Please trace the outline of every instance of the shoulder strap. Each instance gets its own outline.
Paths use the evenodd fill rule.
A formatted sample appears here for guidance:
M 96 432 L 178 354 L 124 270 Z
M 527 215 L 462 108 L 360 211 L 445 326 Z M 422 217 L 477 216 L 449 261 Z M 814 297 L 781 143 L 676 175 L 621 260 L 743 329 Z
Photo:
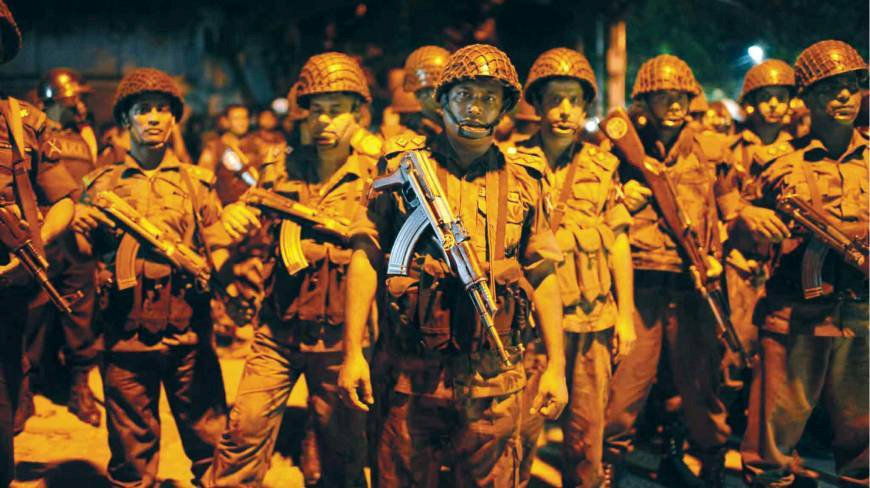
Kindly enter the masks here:
M 20 113 L 21 109 L 18 100 L 12 97 L 8 97 L 8 104 L 0 104 L 0 110 L 7 121 L 10 134 L 13 157 L 13 176 L 17 198 L 29 227 L 32 241 L 34 245 L 41 254 L 45 255 L 41 234 L 41 228 L 36 201 L 36 196 L 30 180 L 30 172 L 31 168 L 29 162 L 25 157 L 26 152 L 24 142 L 23 124 Z
M 554 233 L 558 229 L 566 210 L 567 201 L 570 196 L 574 179 L 575 179 L 576 171 L 582 151 L 575 156 L 572 156 L 565 179 L 560 190 L 559 198 L 554 209 L 552 218 L 550 224 Z M 574 143 L 568 148 L 569 154 L 573 153 L 574 147 Z
M 807 183 L 811 199 L 811 204 L 818 212 L 823 212 L 823 202 L 816 178 L 812 170 L 810 170 L 805 162 L 801 160 L 795 161 L 795 163 L 803 174 Z
M 207 258 L 213 269 L 217 269 L 214 261 L 211 250 L 205 237 L 203 226 L 199 212 L 199 201 L 198 194 L 186 167 L 182 165 L 180 168 L 180 173 L 183 181 L 191 195 L 191 201 L 196 233 L 205 251 Z

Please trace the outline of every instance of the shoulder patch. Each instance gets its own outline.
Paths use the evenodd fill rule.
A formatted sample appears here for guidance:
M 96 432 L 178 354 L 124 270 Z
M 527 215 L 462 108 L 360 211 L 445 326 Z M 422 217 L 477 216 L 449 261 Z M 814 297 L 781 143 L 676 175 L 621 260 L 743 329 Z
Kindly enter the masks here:
M 23 124 L 37 130 L 42 129 L 46 123 L 46 114 L 33 105 L 23 100 L 17 99 L 20 106 L 20 114 Z
M 419 135 L 413 135 L 403 134 L 388 139 L 384 145 L 383 150 L 383 154 L 389 158 L 397 153 L 409 150 L 423 149 L 426 144 L 426 137 Z
M 194 178 L 209 186 L 213 185 L 216 180 L 216 176 L 214 172 L 206 168 L 190 164 L 182 163 L 182 167 Z
M 367 156 L 375 158 L 379 157 L 383 149 L 383 142 L 379 137 L 366 131 L 359 137 L 353 138 L 351 144 L 354 150 L 359 153 Z

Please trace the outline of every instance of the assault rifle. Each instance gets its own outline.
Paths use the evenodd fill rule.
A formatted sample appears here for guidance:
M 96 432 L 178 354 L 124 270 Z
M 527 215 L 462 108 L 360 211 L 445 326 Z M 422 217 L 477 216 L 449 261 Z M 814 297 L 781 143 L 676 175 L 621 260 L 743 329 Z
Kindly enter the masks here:
M 803 254 L 801 269 L 801 279 L 804 298 L 811 299 L 824 295 L 821 274 L 825 258 L 831 249 L 840 254 L 847 264 L 859 270 L 867 277 L 868 273 L 868 251 L 870 251 L 866 238 L 851 237 L 845 233 L 819 211 L 794 194 L 780 196 L 777 201 L 777 210 L 797 222 L 811 233 L 812 237 Z
M 304 255 L 301 243 L 301 235 L 302 225 L 308 224 L 316 231 L 347 241 L 350 236 L 349 223 L 341 220 L 322 215 L 318 210 L 304 205 L 271 191 L 256 187 L 251 187 L 240 198 L 246 205 L 256 207 L 266 212 L 271 213 L 283 219 L 279 233 L 279 251 L 285 266 L 291 275 L 295 274 L 309 265 Z
M 667 226 L 673 235 L 689 264 L 689 269 L 696 288 L 706 301 L 715 319 L 717 336 L 725 343 L 730 350 L 738 355 L 743 366 L 750 367 L 749 358 L 730 319 L 726 300 L 719 276 L 710 277 L 710 266 L 693 223 L 678 202 L 674 186 L 663 165 L 654 159 L 647 157 L 642 143 L 627 112 L 622 108 L 616 108 L 602 122 L 603 131 L 613 143 L 613 149 L 629 164 L 640 171 L 646 183 L 652 191 L 655 202 Z
M 65 297 L 61 295 L 48 278 L 47 271 L 49 264 L 44 256 L 37 251 L 30 236 L 28 224 L 15 213 L 11 205 L 0 206 L 0 244 L 17 257 L 27 272 L 36 280 L 39 285 L 47 294 L 52 303 L 62 312 L 69 316 L 73 313 L 71 306 Z M 78 291 L 80 297 L 82 292 Z
M 431 162 L 424 152 L 413 150 L 404 153 L 397 171 L 373 181 L 373 189 L 377 191 L 392 190 L 402 191 L 409 199 L 409 205 L 414 209 L 400 230 L 390 254 L 387 273 L 393 275 L 407 275 L 412 252 L 425 229 L 431 227 L 436 241 L 453 271 L 462 283 L 482 321 L 490 342 L 505 367 L 511 367 L 511 361 L 495 327 L 494 317 L 497 309 L 493 296 L 471 243 L 469 234 L 460 218 L 454 216 Z

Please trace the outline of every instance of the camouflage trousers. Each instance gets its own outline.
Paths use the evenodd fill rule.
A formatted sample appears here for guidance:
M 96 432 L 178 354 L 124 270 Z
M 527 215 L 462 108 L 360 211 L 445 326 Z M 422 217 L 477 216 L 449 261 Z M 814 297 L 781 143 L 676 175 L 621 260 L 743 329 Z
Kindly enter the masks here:
M 448 398 L 436 398 L 391 392 L 389 412 L 385 421 L 378 449 L 378 472 L 377 487 L 382 488 L 401 488 L 410 487 L 435 488 L 439 486 L 439 475 L 442 464 L 450 467 L 452 477 L 448 486 L 457 487 L 479 487 L 508 488 L 517 486 L 521 448 L 519 444 L 519 425 L 521 402 L 521 392 L 494 397 L 459 400 Z
M 159 411 L 160 386 L 164 386 L 170 408 L 178 428 L 184 450 L 192 462 L 192 473 L 198 480 L 211 462 L 215 444 L 226 421 L 226 401 L 220 367 L 215 352 L 209 344 L 170 346 L 164 350 L 141 352 L 104 352 L 101 366 L 111 458 L 108 467 L 108 473 L 113 486 L 126 487 L 148 487 L 156 485 L 159 460 L 161 427 Z
M 602 464 L 605 420 L 605 416 L 611 376 L 611 351 L 610 347 L 613 328 L 587 333 L 565 333 L 567 377 L 569 382 L 569 403 L 561 418 L 562 429 L 564 434 L 562 479 L 564 487 L 590 487 L 599 486 L 603 479 L 604 474 Z
M 544 428 L 545 418 L 538 414 L 531 414 L 529 410 L 537 394 L 541 376 L 547 366 L 547 357 L 545 347 L 539 339 L 528 344 L 524 353 L 523 361 L 526 374 L 526 385 L 522 392 L 522 402 L 525 407 L 521 409 L 520 438 L 522 453 L 519 471 L 519 486 L 525 488 L 529 484 L 531 477 L 531 467 L 537 452 L 538 440 Z
M 714 448 L 724 444 L 731 432 L 727 422 L 727 409 L 720 396 L 721 378 L 721 356 L 715 332 L 714 319 L 706 303 L 681 274 L 651 271 L 636 272 L 635 303 L 635 327 L 637 338 L 633 352 L 620 363 L 612 378 L 606 415 L 605 440 L 608 455 L 617 459 L 631 447 L 635 423 L 645 404 L 652 385 L 656 380 L 658 364 L 663 347 L 667 347 L 676 390 L 682 398 L 682 407 L 691 440 L 701 448 Z
M 300 352 L 298 348 L 277 341 L 261 330 L 256 333 L 243 373 L 235 403 L 230 413 L 227 427 L 218 444 L 213 465 L 204 478 L 205 486 L 233 487 L 260 486 L 268 470 L 288 398 L 301 374 L 305 373 L 315 417 L 315 431 L 320 460 L 323 467 L 321 485 L 333 487 L 365 487 L 366 483 L 363 470 L 366 463 L 366 419 L 364 413 L 345 407 L 337 394 L 337 380 L 343 352 Z
M 868 408 L 868 371 L 870 367 L 868 337 L 821 337 L 797 334 L 778 334 L 763 331 L 761 335 L 761 361 L 756 367 L 750 396 L 748 425 L 741 447 L 745 478 L 755 486 L 783 486 L 791 480 L 798 461 L 795 448 L 816 405 L 824 406 L 830 415 L 833 452 L 838 476 L 843 486 L 868 486 L 868 438 L 870 431 Z

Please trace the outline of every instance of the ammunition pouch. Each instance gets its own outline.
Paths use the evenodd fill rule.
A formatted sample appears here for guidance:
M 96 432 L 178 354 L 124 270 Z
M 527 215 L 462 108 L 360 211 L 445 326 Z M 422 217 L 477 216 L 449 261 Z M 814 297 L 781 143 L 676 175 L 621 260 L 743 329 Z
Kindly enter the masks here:
M 457 351 L 479 355 L 483 362 L 491 350 L 482 347 L 487 341 L 479 318 L 462 285 L 451 273 L 446 263 L 429 255 L 418 255 L 412 258 L 408 276 L 390 276 L 386 282 L 388 302 L 387 317 L 400 352 L 412 355 L 442 354 Z M 495 316 L 496 329 L 506 346 L 521 344 L 521 332 L 529 327 L 528 315 L 531 308 L 532 287 L 526 279 L 518 262 L 514 258 L 495 261 L 492 267 L 495 288 L 494 293 L 498 311 Z M 484 370 L 491 370 L 481 363 Z
M 295 297 L 280 317 L 284 321 L 298 321 L 339 326 L 344 323 L 344 312 L 347 274 L 347 270 L 353 251 L 328 243 L 320 243 L 310 240 L 302 240 L 302 248 L 310 267 L 295 275 L 276 273 L 272 300 L 279 300 L 283 297 Z

